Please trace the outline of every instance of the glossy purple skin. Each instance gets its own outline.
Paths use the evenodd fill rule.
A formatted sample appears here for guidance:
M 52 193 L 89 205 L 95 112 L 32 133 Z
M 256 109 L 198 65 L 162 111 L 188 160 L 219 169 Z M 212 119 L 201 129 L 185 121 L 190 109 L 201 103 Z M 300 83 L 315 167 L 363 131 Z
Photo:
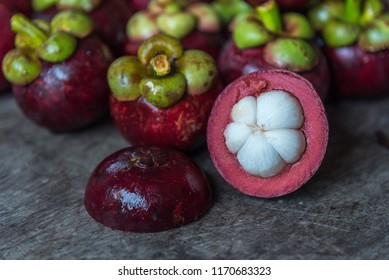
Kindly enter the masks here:
M 0 0 L 0 5 L 2 4 L 8 8 L 10 10 L 16 12 L 20 12 L 28 15 L 32 12 L 31 0 Z
M 186 93 L 182 99 L 174 105 L 166 109 L 159 109 L 148 102 L 142 97 L 134 101 L 120 101 L 111 95 L 110 100 L 110 109 L 112 117 L 116 126 L 127 141 L 133 145 L 151 145 L 176 149 L 186 152 L 190 152 L 195 150 L 205 143 L 205 137 L 208 118 L 215 100 L 222 89 L 221 81 L 217 80 L 212 88 L 207 92 L 199 95 L 193 96 Z
M 109 88 L 106 79 L 106 73 L 109 66 L 113 59 L 112 55 L 107 46 L 100 41 L 97 37 L 89 37 L 79 41 L 78 49 L 69 59 L 61 63 L 53 64 L 46 62 L 42 62 L 42 71 L 39 77 L 29 84 L 25 86 L 13 85 L 13 93 L 18 104 L 26 116 L 35 122 L 53 131 L 71 131 L 83 128 L 95 122 L 104 116 L 108 110 L 108 104 Z
M 8 51 L 9 51 L 13 48 L 14 42 L 14 38 L 15 36 L 10 26 L 10 20 L 12 16 L 12 14 L 4 5 L 0 4 L 0 40 L 0 62 L 2 62 L 4 57 Z M 1 70 L 0 73 L 0 93 L 4 91 L 9 88 L 10 84 L 9 83 L 5 78 Z
M 252 48 L 241 50 L 237 48 L 231 39 L 224 45 L 224 46 L 219 57 L 218 64 L 221 74 L 225 84 L 229 84 L 238 78 L 244 75 L 261 70 L 272 69 L 276 68 L 272 65 L 267 63 L 264 59 L 264 48 L 262 47 Z M 315 89 L 323 100 L 327 99 L 330 83 L 330 75 L 327 61 L 322 52 L 317 48 L 316 48 L 320 55 L 320 59 L 319 64 L 309 71 L 300 72 L 298 73 L 312 83 Z
M 198 167 L 184 155 L 174 150 L 145 146 L 141 147 L 129 147 L 116 152 L 102 161 L 93 172 L 88 182 L 84 198 L 84 203 L 87 211 L 95 220 L 110 228 L 124 231 L 141 232 L 154 232 L 166 230 L 181 226 L 196 220 L 210 208 L 212 203 L 211 189 L 204 175 Z
M 210 55 L 216 60 L 218 59 L 220 52 L 225 40 L 221 32 L 209 33 L 197 31 L 193 31 L 188 35 L 181 39 L 180 41 L 184 49 L 191 49 L 202 50 Z M 125 55 L 130 55 L 137 56 L 137 51 L 139 47 L 142 42 L 130 40 L 131 39 L 127 38 L 124 51 Z
M 103 40 L 106 44 L 110 46 L 115 53 L 121 54 L 124 42 L 126 37 L 125 32 L 127 22 L 132 13 L 132 10 L 125 0 L 104 0 L 96 9 L 89 13 L 92 18 L 93 18 L 95 26 L 95 31 Z M 38 18 L 50 21 L 58 11 L 56 8 L 51 8 L 41 12 L 36 12 L 33 14 L 33 18 Z
M 325 47 L 325 52 L 328 58 L 334 83 L 335 90 L 340 96 L 348 98 L 375 98 L 389 95 L 389 84 L 388 80 L 389 74 L 389 50 L 386 50 L 374 53 L 369 53 L 364 51 L 357 45 L 338 48 Z

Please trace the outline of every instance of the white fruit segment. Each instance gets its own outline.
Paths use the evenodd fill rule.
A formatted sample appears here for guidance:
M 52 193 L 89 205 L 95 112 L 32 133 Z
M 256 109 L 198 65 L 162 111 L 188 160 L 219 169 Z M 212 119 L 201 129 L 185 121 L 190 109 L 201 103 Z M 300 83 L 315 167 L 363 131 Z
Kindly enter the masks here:
M 300 159 L 306 148 L 306 140 L 301 128 L 304 122 L 304 117 L 301 105 L 297 99 L 287 92 L 279 90 L 273 90 L 261 94 L 257 98 L 253 96 L 248 96 L 243 98 L 232 108 L 231 115 L 232 121 L 226 128 L 224 132 L 225 142 L 228 149 L 231 153 L 236 154 L 238 160 L 245 171 L 252 175 L 266 178 L 274 176 L 281 172 L 287 165 L 295 163 Z

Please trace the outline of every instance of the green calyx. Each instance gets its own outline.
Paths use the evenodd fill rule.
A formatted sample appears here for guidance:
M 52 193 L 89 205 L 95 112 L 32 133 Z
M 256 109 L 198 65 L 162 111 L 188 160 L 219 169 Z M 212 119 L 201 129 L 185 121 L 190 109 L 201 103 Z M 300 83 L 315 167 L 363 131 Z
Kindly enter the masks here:
M 184 52 L 183 56 L 176 61 L 177 70 L 185 76 L 187 83 L 187 90 L 188 94 L 193 95 L 199 95 L 204 93 L 210 90 L 213 85 L 216 78 L 218 71 L 214 59 L 206 53 L 202 51 L 196 50 L 189 50 Z
M 249 4 L 242 0 L 218 0 L 212 2 L 212 6 L 214 10 L 218 15 L 219 19 L 221 20 L 222 24 L 226 25 L 236 16 L 240 14 L 247 13 L 248 13 L 254 10 L 253 9 Z
M 82 12 L 78 11 L 71 10 L 67 10 L 59 13 L 52 19 L 51 24 L 51 28 L 53 33 L 55 32 L 64 31 L 73 35 L 78 38 L 84 38 L 90 35 L 93 30 L 94 26 L 93 21 L 88 15 Z
M 148 5 L 147 10 L 152 13 L 154 14 L 169 13 L 174 13 L 182 11 L 187 5 L 188 3 L 184 0 L 151 0 Z
M 343 1 L 333 0 L 334 1 L 327 0 L 310 10 L 308 14 L 316 29 L 321 30 L 324 39 L 327 45 L 331 47 L 343 47 L 352 45 L 357 42 L 361 48 L 368 52 L 375 52 L 389 48 L 386 20 L 383 19 L 387 16 L 383 12 L 384 9 L 381 0 L 347 0 Z
M 240 49 L 259 47 L 265 45 L 275 38 L 280 38 L 284 37 L 289 38 L 295 38 L 309 40 L 313 39 L 315 35 L 314 30 L 309 21 L 305 16 L 295 13 L 287 13 L 281 16 L 279 9 L 275 1 L 271 0 L 257 7 L 256 8 L 256 13 L 247 13 L 239 16 L 232 22 L 233 26 L 232 36 L 236 46 Z
M 16 85 L 25 85 L 30 83 L 38 77 L 41 71 L 41 63 L 38 58 L 34 55 L 30 53 L 29 49 L 13 49 L 6 54 L 3 60 L 2 65 L 2 70 L 6 79 L 12 83 Z
M 186 89 L 186 80 L 183 74 L 178 72 L 164 77 L 163 78 L 145 77 L 142 79 L 139 85 L 140 90 L 143 96 L 148 102 L 161 109 L 165 109 L 172 106 L 176 103 L 184 96 Z
M 140 11 L 135 14 L 131 17 L 127 23 L 126 30 L 127 37 L 134 41 L 140 42 L 155 35 L 161 33 L 156 23 L 156 16 L 148 12 Z
M 311 40 L 315 38 L 315 33 L 314 29 L 308 19 L 304 16 L 300 14 L 289 12 L 291 13 L 287 13 L 282 16 L 284 28 L 287 35 L 288 36 L 294 38 L 299 38 L 307 40 Z
M 184 96 L 186 92 L 191 95 L 197 95 L 202 94 L 210 90 L 213 85 L 217 75 L 217 69 L 214 60 L 207 54 L 201 51 L 193 50 L 183 51 L 179 41 L 166 35 L 155 35 L 142 43 L 138 51 L 138 57 L 123 57 L 115 60 L 108 70 L 108 82 L 114 97 L 121 101 L 132 101 L 141 96 L 151 104 L 160 109 L 165 109 L 174 105 Z
M 330 20 L 324 27 L 322 33 L 324 39 L 327 45 L 334 48 L 348 46 L 353 44 L 357 41 L 360 32 L 360 28 L 356 25 L 341 21 L 337 20 Z
M 289 38 L 279 38 L 267 44 L 264 50 L 264 58 L 266 62 L 278 68 L 289 70 L 295 72 L 299 72 L 308 71 L 315 67 L 319 63 L 319 58 L 314 48 L 308 43 L 302 40 L 295 39 Z
M 62 31 L 55 33 L 51 36 L 37 49 L 37 56 L 43 60 L 53 63 L 61 62 L 67 59 L 75 52 L 77 45 L 77 40 L 73 36 L 68 33 Z
M 136 100 L 140 95 L 141 97 L 141 92 L 138 86 L 143 77 L 146 75 L 146 69 L 139 61 L 136 57 L 127 56 L 116 59 L 111 65 L 108 70 L 107 74 L 107 78 L 109 86 L 112 92 L 114 97 L 121 101 L 129 101 Z
M 11 19 L 11 29 L 16 32 L 15 41 L 16 49 L 12 50 L 6 61 L 2 62 L 9 74 L 8 78 L 10 82 L 20 85 L 29 83 L 38 76 L 41 70 L 41 64 L 39 59 L 52 63 L 58 63 L 66 60 L 72 56 L 76 50 L 77 46 L 77 41 L 76 37 L 83 38 L 90 34 L 92 26 L 91 21 L 86 14 L 76 11 L 64 11 L 54 17 L 51 23 L 41 20 L 36 20 L 32 21 L 22 14 L 15 14 Z M 19 76 L 15 73 L 19 70 Z
M 232 35 L 236 46 L 240 49 L 250 48 L 262 46 L 271 40 L 272 36 L 262 24 L 257 21 L 246 21 L 242 20 L 237 22 L 233 31 Z
M 103 0 L 32 0 L 32 6 L 35 11 L 41 11 L 56 5 L 58 9 L 62 10 L 65 9 L 72 9 L 81 10 L 87 12 L 89 12 L 96 8 Z
M 383 50 L 389 48 L 389 13 L 383 16 L 372 21 L 370 25 L 363 31 L 359 38 L 359 45 L 365 50 L 369 52 L 375 52 Z
M 196 18 L 193 14 L 186 12 L 179 12 L 170 14 L 164 13 L 158 16 L 156 22 L 159 29 L 165 34 L 175 38 L 180 39 L 186 36 L 195 29 L 196 25 Z

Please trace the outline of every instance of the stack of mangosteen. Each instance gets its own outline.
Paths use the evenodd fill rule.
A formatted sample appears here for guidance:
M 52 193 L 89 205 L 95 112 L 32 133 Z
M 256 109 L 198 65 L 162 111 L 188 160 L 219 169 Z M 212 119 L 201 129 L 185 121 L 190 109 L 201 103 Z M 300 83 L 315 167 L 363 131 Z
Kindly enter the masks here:
M 15 99 L 25 115 L 38 124 L 56 132 L 65 132 L 82 129 L 98 121 L 109 111 L 116 126 L 131 146 L 114 153 L 102 161 L 93 172 L 87 186 L 84 200 L 87 211 L 98 222 L 117 230 L 144 232 L 167 230 L 196 220 L 212 206 L 212 191 L 204 173 L 183 153 L 193 153 L 207 141 L 209 153 L 216 168 L 228 183 L 245 194 L 266 198 L 281 196 L 295 191 L 311 178 L 319 167 L 324 156 L 328 139 L 328 125 L 323 104 L 330 90 L 344 97 L 375 97 L 388 95 L 389 87 L 386 78 L 389 73 L 389 16 L 380 0 L 271 1 L 249 0 L 186 1 L 182 0 L 77 0 L 11 1 L 1 0 L 0 4 L 2 72 L 0 76 L 0 90 L 4 91 L 10 81 Z

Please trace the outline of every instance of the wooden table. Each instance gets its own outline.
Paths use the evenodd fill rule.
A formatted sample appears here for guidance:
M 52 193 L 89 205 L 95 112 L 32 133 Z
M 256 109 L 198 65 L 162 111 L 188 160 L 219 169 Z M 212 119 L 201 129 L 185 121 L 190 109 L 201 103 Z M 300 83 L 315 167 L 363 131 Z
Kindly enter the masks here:
M 90 173 L 101 160 L 126 144 L 109 120 L 104 121 L 82 132 L 67 134 L 53 134 L 27 120 L 15 105 L 11 94 L 3 94 L 0 99 L 0 259 L 384 259 L 389 258 L 389 149 L 378 143 L 375 132 L 381 130 L 389 135 L 389 99 L 368 102 L 350 101 L 329 105 L 330 137 L 327 155 L 317 174 L 301 189 L 284 197 L 272 199 L 258 199 L 241 194 L 226 183 L 215 170 L 205 147 L 191 156 L 208 175 L 215 193 L 214 206 L 203 218 L 189 225 L 165 232 L 148 234 L 126 233 L 112 230 L 97 223 L 88 216 L 83 205 L 83 195 Z

